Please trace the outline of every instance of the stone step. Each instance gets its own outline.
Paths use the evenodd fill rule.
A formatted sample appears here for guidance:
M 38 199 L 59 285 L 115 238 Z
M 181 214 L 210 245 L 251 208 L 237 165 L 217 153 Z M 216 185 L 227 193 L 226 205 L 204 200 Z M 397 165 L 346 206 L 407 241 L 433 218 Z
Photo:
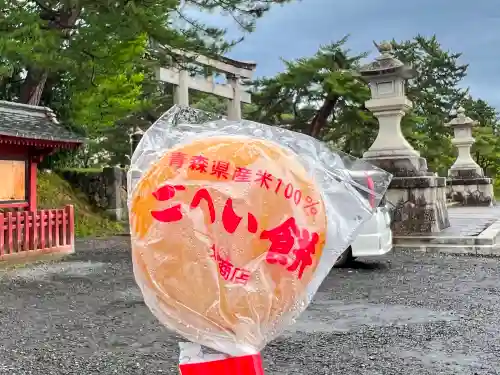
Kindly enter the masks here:
M 484 215 L 476 217 L 470 217 L 468 214 L 467 218 L 462 217 L 450 218 L 451 226 L 442 232 L 434 234 L 421 234 L 401 236 L 394 236 L 393 244 L 395 249 L 408 249 L 419 251 L 455 254 L 466 254 L 483 255 L 500 256 L 500 220 L 496 220 L 492 218 L 485 218 Z M 464 235 L 464 233 L 470 233 L 470 235 Z
M 399 246 L 403 244 L 437 245 L 469 246 L 491 246 L 497 244 L 497 237 L 489 238 L 491 237 L 481 238 L 478 236 L 438 236 L 395 236 L 392 244 Z

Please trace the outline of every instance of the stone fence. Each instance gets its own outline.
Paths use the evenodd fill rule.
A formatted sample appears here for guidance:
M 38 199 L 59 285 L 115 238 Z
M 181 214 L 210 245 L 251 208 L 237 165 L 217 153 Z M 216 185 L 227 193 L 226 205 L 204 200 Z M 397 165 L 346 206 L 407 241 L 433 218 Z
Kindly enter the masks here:
M 105 168 L 101 171 L 87 170 L 63 170 L 58 173 L 73 186 L 83 192 L 94 206 L 105 211 L 113 220 L 122 221 L 127 220 L 128 213 L 127 206 L 127 189 L 126 170 L 116 167 Z

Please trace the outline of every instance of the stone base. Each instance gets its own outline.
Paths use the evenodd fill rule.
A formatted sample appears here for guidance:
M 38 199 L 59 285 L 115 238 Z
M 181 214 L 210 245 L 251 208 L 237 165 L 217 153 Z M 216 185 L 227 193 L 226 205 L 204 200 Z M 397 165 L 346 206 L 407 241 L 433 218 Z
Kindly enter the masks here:
M 386 194 L 387 200 L 395 206 L 394 211 L 394 219 L 392 225 L 392 229 L 395 236 L 402 235 L 429 233 L 437 233 L 450 226 L 446 202 L 446 177 L 424 176 L 420 177 L 395 177 L 392 181 Z
M 447 184 L 447 198 L 463 206 L 492 206 L 495 202 L 494 195 L 493 182 L 491 178 L 479 177 L 477 178 L 456 178 L 448 179 Z
M 115 209 L 106 209 L 105 211 L 106 213 L 112 220 L 117 221 L 122 221 L 127 220 L 128 216 L 128 211 L 125 209 L 117 208 L 113 208 Z
M 402 249 L 423 252 L 427 252 L 447 254 L 453 254 L 491 256 L 500 256 L 500 220 L 497 219 L 500 215 L 500 207 L 460 207 L 448 208 L 451 225 L 450 227 L 437 234 L 429 234 L 398 236 L 393 237 L 393 245 L 395 250 Z
M 449 178 L 468 179 L 483 178 L 484 176 L 483 172 L 481 168 L 470 168 L 468 169 L 450 169 L 448 173 Z
M 399 156 L 401 157 L 393 156 L 387 157 L 375 156 L 371 157 L 365 155 L 362 159 L 390 173 L 395 177 L 406 177 L 429 176 L 434 176 L 435 174 L 427 171 L 427 162 L 425 158 L 414 156 Z

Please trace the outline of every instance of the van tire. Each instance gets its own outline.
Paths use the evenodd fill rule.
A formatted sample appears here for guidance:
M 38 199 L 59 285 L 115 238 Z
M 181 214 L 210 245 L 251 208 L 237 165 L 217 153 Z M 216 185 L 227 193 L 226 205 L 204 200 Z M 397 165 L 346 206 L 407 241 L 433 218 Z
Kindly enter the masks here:
M 352 250 L 351 246 L 349 246 L 340 256 L 337 260 L 334 265 L 335 268 L 341 268 L 346 266 L 352 262 L 355 258 L 353 257 Z

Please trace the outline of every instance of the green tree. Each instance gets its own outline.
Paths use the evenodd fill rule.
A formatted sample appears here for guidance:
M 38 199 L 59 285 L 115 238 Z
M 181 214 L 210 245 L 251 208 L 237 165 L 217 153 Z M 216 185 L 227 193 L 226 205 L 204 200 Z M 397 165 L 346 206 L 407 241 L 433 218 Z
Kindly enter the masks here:
M 138 59 L 146 53 L 147 40 L 144 35 L 125 45 L 120 44 L 109 48 L 118 48 L 114 51 L 110 51 L 109 55 L 114 56 L 111 67 L 105 69 L 101 64 L 99 73 L 95 70 L 91 80 L 84 81 L 74 78 L 73 84 L 70 88 L 71 105 L 70 114 L 72 121 L 76 124 L 84 125 L 87 137 L 100 137 L 105 129 L 113 127 L 116 122 L 130 114 L 136 112 L 149 105 L 148 101 L 143 94 L 143 83 L 147 73 Z M 92 68 L 98 65 L 93 61 L 88 61 Z
M 258 80 L 254 84 L 252 119 L 270 124 L 283 126 L 315 136 L 353 155 L 360 156 L 372 143 L 378 127 L 377 122 L 363 104 L 370 96 L 368 89 L 355 72 L 359 67 L 360 61 L 366 54 L 351 56 L 345 46 L 347 37 L 321 49 L 312 57 L 284 63 L 286 70 L 274 77 Z M 494 109 L 483 101 L 470 99 L 467 90 L 461 86 L 462 80 L 466 76 L 468 65 L 460 63 L 461 54 L 444 50 L 435 36 L 428 38 L 420 35 L 411 40 L 399 42 L 393 41 L 395 57 L 408 64 L 412 65 L 416 72 L 416 77 L 407 82 L 407 95 L 415 106 L 403 119 L 403 132 L 416 149 L 427 159 L 430 168 L 444 175 L 455 159 L 456 151 L 451 142 L 452 136 L 450 129 L 445 126 L 454 110 L 463 102 L 472 117 L 479 120 L 482 125 L 475 130 L 477 140 L 474 151 L 479 164 L 490 170 L 498 164 L 496 136 L 498 132 L 498 121 Z
M 160 65 L 176 63 L 185 64 L 171 50 L 191 51 L 214 57 L 227 51 L 238 40 L 227 40 L 225 30 L 202 23 L 189 14 L 204 12 L 222 11 L 231 16 L 244 31 L 252 31 L 256 21 L 273 5 L 287 2 L 282 0 L 174 0 L 134 1 L 70 0 L 62 2 L 57 0 L 0 0 L 0 98 L 29 104 L 49 106 L 54 109 L 63 123 L 95 140 L 109 136 L 118 120 L 125 119 L 129 122 L 154 112 L 162 90 L 154 76 L 154 68 Z
M 227 115 L 228 100 L 213 95 L 200 92 L 193 92 L 190 98 L 192 107 L 208 112 L 216 113 L 223 116 Z
M 346 131 L 340 132 L 333 124 L 337 124 L 339 115 L 346 109 L 350 109 L 350 116 L 361 116 L 365 111 L 362 103 L 369 98 L 369 90 L 356 72 L 360 61 L 365 55 L 351 55 L 350 50 L 344 49 L 348 36 L 338 41 L 322 47 L 312 58 L 301 58 L 294 61 L 284 61 L 286 71 L 271 78 L 265 78 L 254 82 L 254 90 L 253 101 L 255 105 L 255 112 L 251 115 L 253 119 L 275 125 L 284 124 L 294 130 L 299 131 L 320 139 L 331 140 L 335 138 L 339 139 L 346 135 Z
M 106 128 L 103 132 L 103 136 L 105 139 L 101 142 L 101 146 L 108 151 L 111 165 L 122 164 L 128 164 L 130 155 L 130 134 L 137 129 L 146 130 L 167 110 L 173 105 L 173 89 L 171 85 L 163 84 L 157 84 L 156 82 L 146 81 L 143 85 L 144 97 L 146 96 L 148 105 L 142 107 L 142 108 L 115 122 L 114 126 Z
M 179 6 L 179 0 L 129 1 L 72 0 L 61 2 L 57 0 L 37 0 L 22 2 L 15 0 L 0 0 L 2 12 L 0 18 L 0 54 L 2 58 L 0 74 L 8 77 L 23 69 L 27 72 L 21 86 L 19 101 L 37 105 L 40 101 L 47 80 L 51 74 L 63 71 L 71 71 L 80 76 L 89 79 L 95 74 L 95 69 L 102 65 L 104 59 L 113 62 L 120 45 L 134 42 L 143 35 L 150 40 L 170 48 L 193 51 L 212 56 L 225 52 L 235 42 L 224 40 L 225 30 L 208 26 L 187 15 Z M 281 3 L 285 1 L 223 0 L 187 0 L 185 3 L 189 9 L 199 11 L 210 11 L 221 9 L 231 14 L 241 27 L 247 30 L 252 30 L 256 18 L 261 17 L 269 8 L 272 3 Z M 172 56 L 161 55 L 164 50 L 156 52 L 156 58 L 164 60 Z
M 393 41 L 394 51 L 395 56 L 415 69 L 417 76 L 407 82 L 407 95 L 414 105 L 413 111 L 403 118 L 403 130 L 406 137 L 421 153 L 427 160 L 430 168 L 441 173 L 445 172 L 453 161 L 454 148 L 451 142 L 451 132 L 445 125 L 450 116 L 451 111 L 457 108 L 459 104 L 468 94 L 468 90 L 463 88 L 459 85 L 466 75 L 468 65 L 460 63 L 461 54 L 444 50 L 435 36 L 429 37 L 418 35 L 414 39 L 401 42 Z

